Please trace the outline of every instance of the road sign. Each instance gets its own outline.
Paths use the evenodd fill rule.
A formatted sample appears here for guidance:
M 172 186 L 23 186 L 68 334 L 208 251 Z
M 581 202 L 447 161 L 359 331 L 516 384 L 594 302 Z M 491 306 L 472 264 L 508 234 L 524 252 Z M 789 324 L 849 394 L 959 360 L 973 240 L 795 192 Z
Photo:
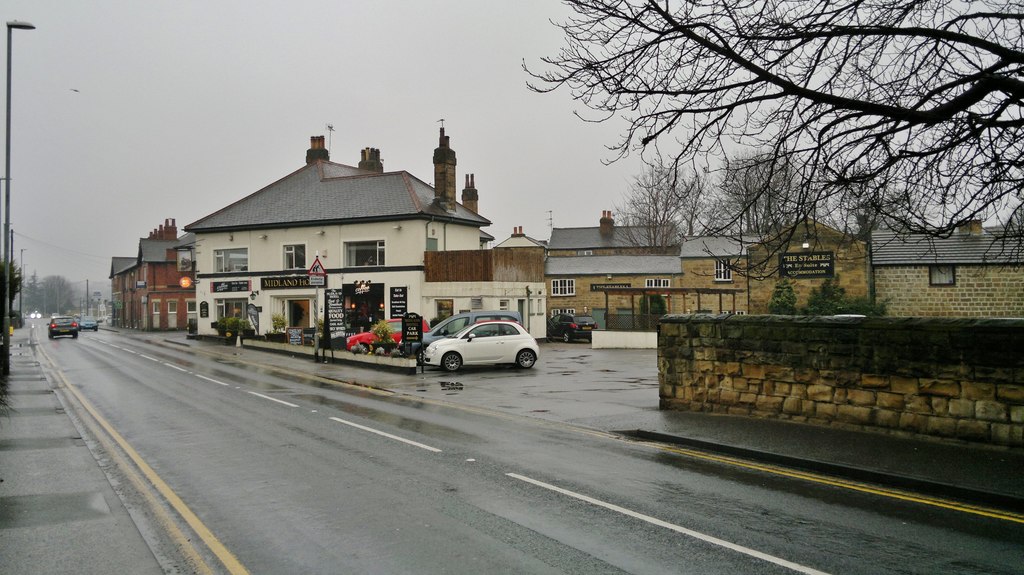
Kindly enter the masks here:
M 319 257 L 316 257 L 311 267 L 309 268 L 308 273 L 309 276 L 320 276 L 322 277 L 327 275 L 326 271 L 319 259 Z

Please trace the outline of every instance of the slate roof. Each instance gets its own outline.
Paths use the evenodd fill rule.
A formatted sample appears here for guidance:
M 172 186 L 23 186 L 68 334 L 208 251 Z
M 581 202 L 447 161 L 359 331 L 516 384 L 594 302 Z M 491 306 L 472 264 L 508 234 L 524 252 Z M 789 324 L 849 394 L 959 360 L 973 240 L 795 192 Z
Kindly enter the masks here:
M 901 235 L 891 231 L 874 231 L 871 236 L 871 262 L 875 266 L 894 265 L 969 264 L 987 264 L 1000 265 L 1024 263 L 1024 256 L 1018 246 L 1003 242 L 1000 238 L 1001 228 L 987 228 L 980 234 L 957 233 L 947 238 L 938 238 L 921 235 Z
M 677 256 L 637 255 L 610 255 L 608 256 L 583 256 L 549 257 L 545 263 L 545 275 L 577 275 L 628 274 L 632 275 L 649 274 L 682 274 L 680 261 Z
M 680 258 L 687 258 L 733 257 L 744 255 L 745 250 L 741 242 L 733 238 L 725 236 L 694 236 L 684 238 L 680 250 Z
M 174 250 L 179 243 L 179 239 L 165 240 L 146 238 L 141 238 L 139 244 L 139 262 L 159 262 L 176 261 L 176 256 L 172 256 L 172 259 L 168 259 L 167 250 L 169 249 Z
M 188 225 L 183 229 L 193 232 L 226 231 L 243 229 L 278 228 L 291 225 L 341 223 L 434 217 L 449 218 L 474 226 L 486 226 L 492 222 L 457 203 L 455 213 L 451 214 L 434 203 L 434 188 L 404 171 L 377 173 L 323 160 L 319 160 L 214 213 Z
M 111 265 L 111 272 L 109 278 L 111 279 L 115 276 L 135 266 L 138 261 L 138 257 L 120 257 L 116 256 L 112 258 Z
M 606 236 L 600 233 L 600 227 L 588 227 L 584 228 L 552 228 L 551 235 L 547 248 L 553 250 L 564 249 L 568 250 L 610 248 L 637 247 L 627 233 L 627 227 L 614 227 L 611 234 Z

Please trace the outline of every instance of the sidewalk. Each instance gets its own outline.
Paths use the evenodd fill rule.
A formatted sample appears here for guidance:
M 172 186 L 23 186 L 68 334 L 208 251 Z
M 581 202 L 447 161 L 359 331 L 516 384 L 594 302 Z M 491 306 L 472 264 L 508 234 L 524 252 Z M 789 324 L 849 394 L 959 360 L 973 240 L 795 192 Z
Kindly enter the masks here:
M 11 372 L 8 379 L 11 409 L 7 416 L 0 417 L 0 573 L 119 573 L 160 574 L 165 572 L 159 565 L 105 474 L 102 465 L 92 455 L 70 415 L 66 412 L 64 395 L 50 386 L 28 342 L 28 329 L 16 330 L 11 340 Z

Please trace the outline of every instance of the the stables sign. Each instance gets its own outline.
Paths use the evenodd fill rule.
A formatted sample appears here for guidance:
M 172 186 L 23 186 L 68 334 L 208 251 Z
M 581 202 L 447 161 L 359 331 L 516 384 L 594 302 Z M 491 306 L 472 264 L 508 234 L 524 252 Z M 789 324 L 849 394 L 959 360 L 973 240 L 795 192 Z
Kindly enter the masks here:
M 800 278 L 826 278 L 834 276 L 834 252 L 806 252 L 804 253 L 786 253 L 780 255 L 780 273 L 783 277 Z
M 309 287 L 309 275 L 285 275 L 278 277 L 261 277 L 259 281 L 260 290 L 291 290 L 295 287 Z

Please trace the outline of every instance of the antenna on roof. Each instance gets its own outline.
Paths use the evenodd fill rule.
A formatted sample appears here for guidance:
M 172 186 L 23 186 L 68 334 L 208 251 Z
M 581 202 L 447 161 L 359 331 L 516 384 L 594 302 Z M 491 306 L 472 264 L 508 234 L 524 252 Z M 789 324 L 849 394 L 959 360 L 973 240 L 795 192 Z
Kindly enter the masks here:
M 326 125 L 326 129 L 328 132 L 328 152 L 332 151 L 331 150 L 331 146 L 332 134 L 334 130 L 333 124 L 328 124 Z
M 443 118 L 442 118 L 437 121 L 441 123 L 441 128 L 445 127 L 444 126 L 444 123 L 445 119 Z
M 549 210 L 547 211 L 548 217 L 549 232 L 549 236 L 550 238 L 550 233 L 553 228 L 553 221 L 552 212 L 553 211 Z

